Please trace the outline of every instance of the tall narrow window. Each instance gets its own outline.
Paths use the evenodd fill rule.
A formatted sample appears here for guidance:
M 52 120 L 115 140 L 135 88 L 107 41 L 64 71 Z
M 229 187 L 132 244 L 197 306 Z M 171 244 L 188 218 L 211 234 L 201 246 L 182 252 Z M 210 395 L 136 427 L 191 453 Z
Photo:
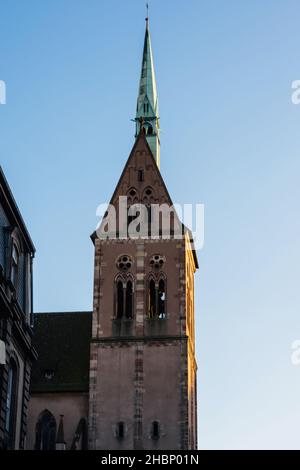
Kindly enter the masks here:
M 162 278 L 159 282 L 158 291 L 158 315 L 160 319 L 165 318 L 166 315 L 165 310 L 165 283 L 163 279 Z
M 126 317 L 129 319 L 131 319 L 133 315 L 133 286 L 132 281 L 129 280 L 127 283 L 126 292 Z
M 151 236 L 152 234 L 151 230 L 152 228 L 152 209 L 150 204 L 145 207 L 147 207 L 148 221 L 148 236 Z
M 148 314 L 149 318 L 154 318 L 156 315 L 156 292 L 155 281 L 152 279 L 151 278 L 149 285 L 149 310 Z
M 15 431 L 16 414 L 17 402 L 17 366 L 14 360 L 11 360 L 10 362 L 8 374 L 8 383 L 6 403 L 6 413 L 5 426 L 7 445 L 8 449 L 14 449 Z
M 151 438 L 154 440 L 158 440 L 160 437 L 160 425 L 158 421 L 153 421 L 152 423 L 151 434 Z
M 155 281 L 154 278 L 151 278 L 148 285 L 148 318 L 153 319 L 151 318 L 165 319 L 167 315 L 166 314 L 166 283 L 165 279 L 161 275 L 159 281 Z M 151 259 L 151 267 L 156 259 Z M 156 254 L 155 258 L 158 256 Z
M 88 446 L 87 439 L 87 423 L 85 418 L 81 418 L 76 429 L 72 444 L 70 450 L 87 450 Z
M 11 280 L 12 284 L 16 287 L 18 278 L 18 272 L 19 258 L 19 254 L 15 244 L 14 243 L 12 250 L 11 269 Z
M 123 317 L 124 311 L 124 296 L 123 285 L 122 281 L 119 280 L 117 283 L 117 304 L 116 315 L 118 319 L 121 319 Z
M 117 422 L 116 433 L 116 437 L 119 439 L 123 439 L 125 435 L 125 426 L 124 422 L 119 422 L 118 424 Z
M 55 450 L 56 434 L 56 421 L 53 415 L 47 410 L 46 410 L 41 413 L 36 426 L 36 435 L 35 450 Z
M 139 169 L 138 172 L 138 180 L 139 182 L 143 182 L 144 180 L 144 171 L 143 169 Z

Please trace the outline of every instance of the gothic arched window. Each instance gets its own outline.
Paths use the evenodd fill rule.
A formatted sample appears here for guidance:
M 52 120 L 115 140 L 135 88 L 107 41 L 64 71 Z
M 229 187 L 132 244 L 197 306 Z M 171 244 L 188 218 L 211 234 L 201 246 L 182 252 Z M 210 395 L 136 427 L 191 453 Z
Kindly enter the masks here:
M 115 295 L 115 319 L 121 319 L 125 318 L 128 319 L 133 319 L 133 314 L 134 284 L 132 276 L 129 274 L 119 275 L 116 280 Z
M 11 281 L 12 283 L 16 288 L 18 279 L 19 263 L 19 251 L 15 243 L 13 243 L 12 251 L 11 264 Z
M 120 279 L 118 282 L 117 280 L 117 296 L 116 315 L 118 319 L 121 319 L 123 317 L 124 311 L 124 292 L 123 283 Z
M 166 295 L 165 290 L 165 281 L 162 279 L 160 279 L 158 287 L 158 314 L 159 318 L 165 318 L 166 313 L 165 310 L 165 299 Z
M 6 403 L 5 427 L 7 447 L 9 449 L 14 449 L 15 432 L 17 405 L 18 401 L 17 400 L 18 371 L 18 368 L 16 363 L 12 358 L 9 364 Z
M 160 437 L 160 425 L 158 421 L 154 421 L 152 422 L 151 431 L 151 438 L 154 440 L 158 440 Z
M 117 423 L 116 428 L 116 437 L 121 440 L 125 437 L 125 423 L 122 421 L 121 421 Z
M 148 314 L 149 318 L 154 318 L 156 315 L 156 290 L 155 281 L 152 279 L 151 278 L 149 285 L 149 307 Z
M 87 422 L 85 418 L 81 418 L 76 429 L 72 444 L 70 450 L 87 450 L 88 446 L 87 439 L 88 438 L 87 433 Z
M 133 315 L 133 285 L 131 280 L 128 280 L 126 287 L 126 318 L 131 319 Z
M 36 433 L 35 450 L 55 450 L 56 434 L 56 421 L 54 417 L 50 411 L 44 410 L 40 415 L 36 427 Z
M 147 303 L 148 305 L 148 318 L 151 319 L 157 318 L 160 319 L 166 319 L 166 283 L 165 278 L 161 276 L 158 281 L 151 277 L 148 283 L 147 293 L 148 299 Z
M 147 205 L 148 204 L 154 203 L 154 198 L 153 189 L 151 187 L 147 187 L 143 192 L 142 199 L 143 203 Z

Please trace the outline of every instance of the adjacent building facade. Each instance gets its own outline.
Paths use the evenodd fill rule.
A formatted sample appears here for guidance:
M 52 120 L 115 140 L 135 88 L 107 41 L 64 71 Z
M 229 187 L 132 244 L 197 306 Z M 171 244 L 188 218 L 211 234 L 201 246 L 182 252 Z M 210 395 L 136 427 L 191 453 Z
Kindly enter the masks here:
M 92 312 L 64 312 L 60 313 L 43 313 L 34 315 L 35 345 L 40 357 L 33 367 L 31 386 L 31 397 L 29 407 L 29 417 L 27 443 L 27 449 L 36 450 L 51 450 L 62 449 L 84 450 L 88 448 L 87 437 L 87 429 L 89 402 L 89 371 Z
M 32 365 L 37 355 L 32 343 L 32 263 L 35 251 L 33 244 L 4 175 L 0 166 L 0 449 L 23 449 L 25 445 L 28 411 L 30 378 Z

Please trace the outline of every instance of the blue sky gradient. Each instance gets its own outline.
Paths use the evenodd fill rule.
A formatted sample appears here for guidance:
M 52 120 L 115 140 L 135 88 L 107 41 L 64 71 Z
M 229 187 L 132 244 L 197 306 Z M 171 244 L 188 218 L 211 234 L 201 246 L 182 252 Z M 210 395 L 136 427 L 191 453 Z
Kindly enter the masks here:
M 300 448 L 299 426 L 300 367 L 291 366 L 291 341 L 300 338 L 300 242 L 299 199 L 300 144 L 299 135 L 300 107 L 291 103 L 291 82 L 300 78 L 299 43 L 299 21 L 300 5 L 298 0 L 253 0 L 249 1 L 225 0 L 151 1 L 150 5 L 150 24 L 161 113 L 161 172 L 175 203 L 205 203 L 205 247 L 198 253 L 200 268 L 196 280 L 196 319 L 197 330 L 199 446 L 206 449 L 257 448 Z M 0 160 L 36 246 L 34 293 L 36 312 L 92 309 L 93 247 L 89 237 L 97 224 L 96 207 L 110 198 L 134 142 L 134 119 L 145 24 L 145 5 L 144 1 L 88 0 L 0 0 L 0 78 L 7 84 L 7 104 L 0 107 Z

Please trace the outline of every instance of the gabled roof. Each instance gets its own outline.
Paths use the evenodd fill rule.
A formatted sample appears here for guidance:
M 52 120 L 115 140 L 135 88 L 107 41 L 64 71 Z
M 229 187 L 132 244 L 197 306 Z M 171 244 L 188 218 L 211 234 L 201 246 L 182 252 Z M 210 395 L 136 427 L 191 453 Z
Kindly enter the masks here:
M 142 130 L 141 130 L 135 141 L 134 145 L 126 162 L 120 177 L 110 201 L 111 206 L 115 204 L 117 195 L 125 195 L 122 189 L 123 181 L 125 186 L 130 189 L 131 184 L 127 185 L 127 180 L 126 174 L 127 174 L 130 167 L 135 165 L 133 160 L 137 151 L 145 153 L 144 158 L 144 166 L 147 167 L 151 163 L 152 170 L 152 174 L 155 174 L 155 177 L 160 184 L 167 203 L 171 206 L 173 205 L 172 200 L 165 183 L 160 171 L 157 165 L 154 157 L 145 135 Z M 184 226 L 183 225 L 185 232 L 189 232 L 188 233 L 192 248 L 194 246 L 193 244 L 192 235 L 191 231 Z M 198 268 L 198 264 L 196 252 L 193 248 L 193 254 L 195 262 L 196 267 Z M 95 242 L 96 234 L 96 230 L 91 236 L 93 243 Z M 147 171 L 145 171 L 145 184 L 148 185 L 147 176 Z
M 141 130 L 135 141 L 134 145 L 126 162 L 120 177 L 113 194 L 111 199 L 110 204 L 113 204 L 116 195 L 123 179 L 126 171 L 137 150 L 146 150 L 146 157 L 149 161 L 145 160 L 145 165 L 152 163 L 154 164 L 154 170 L 162 185 L 169 203 L 171 206 L 173 203 L 165 183 L 152 152 L 144 133 L 141 128 Z
M 89 387 L 89 366 L 92 312 L 62 312 L 60 313 L 38 313 L 34 315 L 34 344 L 38 354 L 38 360 L 33 364 L 31 386 L 31 392 L 35 393 L 42 392 L 87 392 Z

